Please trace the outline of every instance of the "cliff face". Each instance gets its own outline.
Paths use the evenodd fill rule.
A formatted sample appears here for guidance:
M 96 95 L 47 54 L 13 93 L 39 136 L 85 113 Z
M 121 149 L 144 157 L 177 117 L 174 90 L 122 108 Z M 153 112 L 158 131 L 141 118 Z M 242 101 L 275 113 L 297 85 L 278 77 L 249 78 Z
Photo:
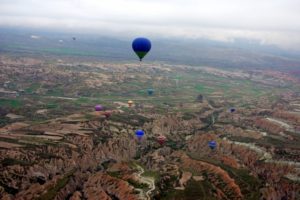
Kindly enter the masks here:
M 292 184 L 285 181 L 287 180 L 282 180 L 282 184 L 278 185 L 276 184 L 271 186 L 267 186 L 267 187 L 261 189 L 261 198 L 268 199 L 266 200 L 272 199 L 290 200 L 289 199 L 295 200 L 299 199 L 300 193 L 300 189 L 298 185 L 296 184 Z
M 105 199 L 109 200 L 114 199 L 121 199 L 136 200 L 139 198 L 134 193 L 134 189 L 133 187 L 128 185 L 128 183 L 124 181 L 110 176 L 101 172 L 98 172 L 90 177 L 84 185 L 84 189 L 83 190 L 84 196 L 88 199 L 102 200 Z
M 228 135 L 226 136 L 242 137 L 249 138 L 258 139 L 262 138 L 262 134 L 256 131 L 250 130 L 245 130 L 239 127 L 235 127 L 231 125 L 225 125 L 221 127 L 223 128 L 219 130 L 221 131 L 219 132 L 225 133 Z
M 281 126 L 280 125 L 270 121 L 266 119 L 258 118 L 254 121 L 254 122 L 257 127 L 274 134 L 279 134 L 279 133 L 284 131 L 285 129 Z
M 273 116 L 276 117 L 284 119 L 290 122 L 292 122 L 296 124 L 300 124 L 300 116 L 299 114 L 283 111 L 277 111 L 273 113 Z
M 197 113 L 190 115 L 178 115 L 170 114 L 163 116 L 152 116 L 153 120 L 141 115 L 122 115 L 112 116 L 108 121 L 102 116 L 91 112 L 88 120 L 81 114 L 73 115 L 48 121 L 47 123 L 27 125 L 21 124 L 11 125 L 1 129 L 0 142 L 5 148 L 0 148 L 0 198 L 5 199 L 54 199 L 58 200 L 69 199 L 142 199 L 152 184 L 151 179 L 147 178 L 141 179 L 142 173 L 136 165 L 140 165 L 149 174 L 156 178 L 155 187 L 151 192 L 153 198 L 159 199 L 170 194 L 177 194 L 179 199 L 183 196 L 195 195 L 195 199 L 206 194 L 210 197 L 221 200 L 226 199 L 257 199 L 261 196 L 265 197 L 297 199 L 297 192 L 300 186 L 293 182 L 289 182 L 287 178 L 298 173 L 294 165 L 284 164 L 274 159 L 284 149 L 280 146 L 270 148 L 260 144 L 260 140 L 264 141 L 267 138 L 254 128 L 249 130 L 246 126 L 248 122 L 241 126 L 226 123 L 214 124 L 212 118 L 213 112 L 208 110 L 204 111 L 210 119 L 201 119 Z M 247 117 L 238 119 L 244 123 L 245 119 L 252 123 L 255 118 L 255 124 L 259 129 L 270 130 L 273 135 L 279 134 L 285 128 L 268 119 Z M 135 138 L 134 131 L 141 128 L 147 133 L 139 143 Z M 167 138 L 164 145 L 160 145 L 157 141 L 157 135 L 163 135 Z M 214 139 L 217 143 L 217 148 L 213 150 L 209 148 L 208 143 Z M 297 155 L 297 146 L 291 151 L 287 150 L 290 154 Z M 13 148 L 5 147 L 6 143 L 19 145 Z M 237 142 L 240 140 L 257 141 L 257 143 Z M 202 194 L 199 188 L 204 188 Z
M 261 181 L 255 184 L 263 184 L 260 189 L 260 194 L 267 199 L 271 199 L 273 197 L 277 197 L 274 199 L 280 199 L 286 197 L 289 199 L 297 199 L 299 196 L 300 188 L 299 184 L 296 184 L 291 181 L 287 181 L 285 177 L 292 173 L 296 176 L 297 170 L 295 166 L 291 165 L 286 165 L 280 162 L 280 161 L 264 162 L 265 156 L 267 152 L 266 149 L 260 148 L 255 149 L 254 147 L 237 142 L 233 142 L 226 140 L 218 140 L 214 134 L 201 134 L 192 138 L 191 138 L 188 144 L 188 151 L 191 156 L 215 164 L 222 166 L 225 165 L 225 169 L 229 166 L 238 169 L 242 166 L 248 169 L 254 177 L 249 176 L 246 180 L 256 179 L 260 179 Z M 207 144 L 209 140 L 214 140 L 218 141 L 218 150 L 212 151 L 208 148 Z M 208 166 L 198 163 L 198 168 L 200 171 L 200 166 Z M 185 167 L 191 167 L 193 163 L 189 163 Z M 242 186 L 244 185 L 239 182 L 238 181 L 237 186 Z M 235 177 L 230 174 L 233 179 Z M 245 188 L 243 188 L 244 192 Z
M 153 134 L 153 136 L 157 136 L 162 134 L 166 136 L 167 137 L 172 137 L 172 140 L 177 141 L 178 139 L 178 141 L 182 140 L 183 135 L 184 136 L 191 135 L 195 132 L 195 130 L 203 128 L 206 124 L 201 121 L 201 120 L 193 118 L 193 119 L 186 120 L 185 121 L 184 116 L 176 115 L 172 114 L 174 115 L 169 115 L 157 117 L 153 122 L 145 124 L 144 128 Z
M 48 137 L 44 132 L 52 133 L 48 140 L 39 140 L 32 144 L 25 144 L 29 148 L 11 149 L 1 149 L 1 164 L 0 169 L 1 185 L 4 189 L 0 191 L 0 196 L 3 198 L 8 196 L 8 192 L 15 196 L 16 199 L 33 199 L 38 197 L 45 198 L 55 194 L 52 198 L 59 199 L 66 199 L 69 195 L 73 198 L 85 197 L 91 199 L 98 195 L 98 188 L 103 199 L 114 199 L 114 196 L 126 199 L 137 199 L 132 188 L 128 186 L 128 183 L 98 172 L 106 169 L 101 163 L 108 160 L 123 161 L 127 161 L 136 155 L 136 142 L 133 135 L 133 127 L 126 124 L 110 122 L 102 123 L 98 121 L 78 122 L 72 122 L 73 124 L 69 122 L 54 122 L 48 124 L 33 126 L 25 130 L 21 129 L 13 130 L 12 136 L 17 139 L 22 138 L 21 134 L 25 132 L 41 131 L 44 136 Z M 51 140 L 53 134 L 63 138 L 58 142 Z M 102 184 L 93 189 L 92 184 L 100 180 Z M 46 145 L 41 143 L 48 141 Z M 85 187 L 82 186 L 87 181 Z
M 181 165 L 184 169 L 188 169 L 192 171 L 194 171 L 198 173 L 202 173 L 204 172 L 207 174 L 205 178 L 206 178 L 216 187 L 218 200 L 219 199 L 243 199 L 243 196 L 241 192 L 240 188 L 235 182 L 235 180 L 230 177 L 228 173 L 219 167 L 216 166 L 205 162 L 193 160 L 191 159 L 187 156 L 183 154 L 180 157 L 182 163 Z

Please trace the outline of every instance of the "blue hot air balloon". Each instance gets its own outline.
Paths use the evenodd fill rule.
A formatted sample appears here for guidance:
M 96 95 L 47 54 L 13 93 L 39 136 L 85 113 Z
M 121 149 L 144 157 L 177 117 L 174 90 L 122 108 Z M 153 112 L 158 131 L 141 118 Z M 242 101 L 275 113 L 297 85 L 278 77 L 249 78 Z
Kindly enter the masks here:
M 236 111 L 236 109 L 234 108 L 230 108 L 230 112 L 232 113 Z
M 132 43 L 132 48 L 139 58 L 141 62 L 142 60 L 146 54 L 150 51 L 151 47 L 151 43 L 149 39 L 140 37 L 141 38 L 136 38 Z
M 208 145 L 212 150 L 216 148 L 217 145 L 216 141 L 209 141 Z
M 144 131 L 142 130 L 137 130 L 135 133 L 139 141 L 141 140 L 144 135 Z
M 153 89 L 148 89 L 147 91 L 148 95 L 153 95 L 154 91 Z

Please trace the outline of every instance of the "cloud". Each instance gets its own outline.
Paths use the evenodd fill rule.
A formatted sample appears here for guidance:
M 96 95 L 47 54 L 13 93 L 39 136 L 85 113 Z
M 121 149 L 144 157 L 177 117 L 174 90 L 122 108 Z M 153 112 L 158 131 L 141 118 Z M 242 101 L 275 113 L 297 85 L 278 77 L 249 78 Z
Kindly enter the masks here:
M 300 0 L 294 0 L 212 0 L 208 1 L 200 0 L 114 0 L 54 0 L 50 1 L 32 0 L 1 0 L 0 13 L 0 25 L 18 26 L 59 29 L 67 31 L 90 32 L 102 34 L 118 35 L 121 34 L 127 36 L 144 35 L 166 37 L 190 37 L 195 38 L 199 37 L 227 41 L 232 41 L 235 37 L 240 37 L 259 40 L 265 43 L 276 44 L 288 48 L 296 48 L 300 46 Z
M 40 39 L 42 37 L 35 35 L 31 35 L 30 38 L 33 39 Z

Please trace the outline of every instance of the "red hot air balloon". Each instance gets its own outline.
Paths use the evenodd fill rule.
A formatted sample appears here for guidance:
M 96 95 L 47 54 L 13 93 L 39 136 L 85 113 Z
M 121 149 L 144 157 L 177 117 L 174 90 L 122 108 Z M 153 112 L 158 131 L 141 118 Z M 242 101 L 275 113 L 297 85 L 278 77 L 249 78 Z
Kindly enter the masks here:
M 166 137 L 162 135 L 161 135 L 157 137 L 157 140 L 160 145 L 163 145 L 165 143 L 166 139 Z
M 104 111 L 104 115 L 107 119 L 108 118 L 110 117 L 112 113 L 108 111 L 106 111 L 105 113 Z

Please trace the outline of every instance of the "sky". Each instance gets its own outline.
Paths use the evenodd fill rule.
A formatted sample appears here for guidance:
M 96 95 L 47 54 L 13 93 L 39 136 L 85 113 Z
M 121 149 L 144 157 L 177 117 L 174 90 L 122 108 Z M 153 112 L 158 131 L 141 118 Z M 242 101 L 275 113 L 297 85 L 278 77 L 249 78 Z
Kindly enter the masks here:
M 244 38 L 258 41 L 262 44 L 274 44 L 287 49 L 295 49 L 300 50 L 300 0 L 183 0 L 47 0 L 0 0 L 0 26 L 19 27 L 24 27 L 84 33 L 92 33 L 102 35 L 122 37 L 122 36 L 129 37 L 139 36 L 173 38 L 203 38 L 228 42 L 232 42 L 236 38 Z

